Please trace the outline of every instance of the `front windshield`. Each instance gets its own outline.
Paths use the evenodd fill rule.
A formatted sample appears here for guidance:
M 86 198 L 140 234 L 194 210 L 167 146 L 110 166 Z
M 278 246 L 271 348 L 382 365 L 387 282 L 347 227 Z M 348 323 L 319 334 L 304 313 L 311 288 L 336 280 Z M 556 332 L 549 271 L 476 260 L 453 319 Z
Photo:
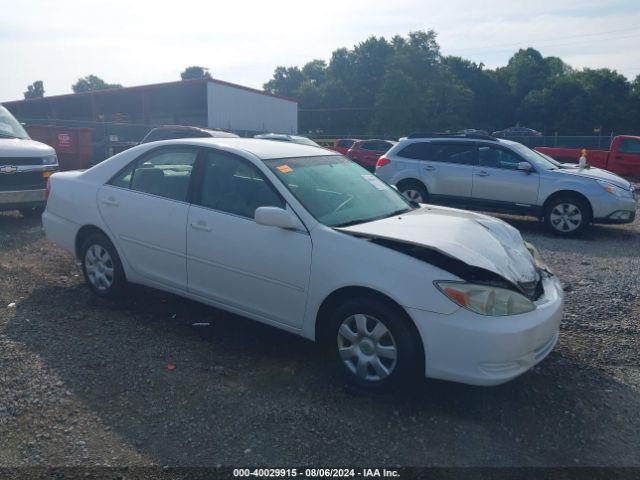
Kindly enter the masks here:
M 330 227 L 351 225 L 388 217 L 411 210 L 410 204 L 394 189 L 357 164 L 342 156 L 308 157 L 266 160 L 265 163 L 311 214 L 320 222 Z
M 530 148 L 518 143 L 514 143 L 510 144 L 510 147 L 531 163 L 538 169 L 545 170 L 551 170 L 559 168 L 555 163 L 550 161 Z
M 0 105 L 0 137 L 7 138 L 13 138 L 28 139 L 29 137 L 27 133 L 22 126 L 13 116 L 7 109 Z

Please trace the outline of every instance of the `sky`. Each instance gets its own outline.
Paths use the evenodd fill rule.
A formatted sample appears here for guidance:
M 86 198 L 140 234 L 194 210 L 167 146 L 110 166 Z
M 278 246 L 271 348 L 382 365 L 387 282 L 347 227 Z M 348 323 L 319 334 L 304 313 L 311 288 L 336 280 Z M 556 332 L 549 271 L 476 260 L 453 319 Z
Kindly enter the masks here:
M 301 65 L 315 58 L 328 60 L 335 48 L 352 46 L 372 35 L 389 37 L 417 30 L 435 29 L 442 53 L 462 56 L 492 68 L 504 65 L 518 48 L 532 46 L 546 55 L 558 56 L 575 68 L 612 68 L 633 80 L 640 72 L 640 0 L 440 0 L 324 0 L 320 2 L 306 2 L 302 0 L 243 1 L 191 0 L 171 1 L 153 0 L 0 0 L 0 101 L 21 99 L 28 84 L 36 80 L 44 81 L 45 95 L 70 93 L 72 84 L 81 77 L 94 73 L 108 82 L 129 86 L 179 80 L 181 71 L 190 64 L 208 67 L 215 78 L 257 88 L 270 79 L 276 65 Z

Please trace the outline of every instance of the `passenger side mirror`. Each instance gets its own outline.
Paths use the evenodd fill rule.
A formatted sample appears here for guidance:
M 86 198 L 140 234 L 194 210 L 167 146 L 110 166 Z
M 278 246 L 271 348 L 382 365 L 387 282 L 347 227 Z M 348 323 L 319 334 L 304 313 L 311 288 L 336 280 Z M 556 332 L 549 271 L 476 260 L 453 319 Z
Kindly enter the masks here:
M 533 169 L 532 165 L 528 162 L 519 162 L 517 166 L 517 169 L 529 173 L 533 171 Z
M 255 222 L 260 225 L 276 227 L 286 229 L 295 229 L 298 227 L 298 223 L 294 215 L 286 210 L 278 207 L 272 207 L 260 207 L 256 209 L 254 216 Z

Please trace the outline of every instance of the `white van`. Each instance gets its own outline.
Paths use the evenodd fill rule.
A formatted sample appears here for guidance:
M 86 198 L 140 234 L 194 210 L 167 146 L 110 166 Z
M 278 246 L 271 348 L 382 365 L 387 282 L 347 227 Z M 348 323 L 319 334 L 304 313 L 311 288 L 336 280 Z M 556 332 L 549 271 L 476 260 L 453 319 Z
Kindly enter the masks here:
M 46 202 L 45 194 L 47 178 L 58 169 L 58 162 L 55 150 L 48 145 L 32 140 L 22 126 L 7 109 L 0 105 L 0 211 L 19 210 L 24 217 L 40 217 Z

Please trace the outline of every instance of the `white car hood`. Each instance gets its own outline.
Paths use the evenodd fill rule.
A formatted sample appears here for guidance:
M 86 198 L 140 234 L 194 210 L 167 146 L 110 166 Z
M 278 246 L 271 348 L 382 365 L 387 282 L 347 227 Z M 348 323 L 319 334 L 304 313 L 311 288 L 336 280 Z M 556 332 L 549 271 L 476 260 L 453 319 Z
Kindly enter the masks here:
M 527 248 L 518 230 L 499 219 L 480 214 L 449 208 L 428 205 L 402 215 L 337 229 L 342 231 L 371 237 L 404 242 L 431 248 L 470 265 L 491 271 L 514 283 L 538 281 L 539 275 L 533 257 Z
M 51 147 L 43 143 L 28 139 L 0 138 L 0 158 L 5 157 L 35 157 L 51 155 L 55 153 L 55 150 Z

